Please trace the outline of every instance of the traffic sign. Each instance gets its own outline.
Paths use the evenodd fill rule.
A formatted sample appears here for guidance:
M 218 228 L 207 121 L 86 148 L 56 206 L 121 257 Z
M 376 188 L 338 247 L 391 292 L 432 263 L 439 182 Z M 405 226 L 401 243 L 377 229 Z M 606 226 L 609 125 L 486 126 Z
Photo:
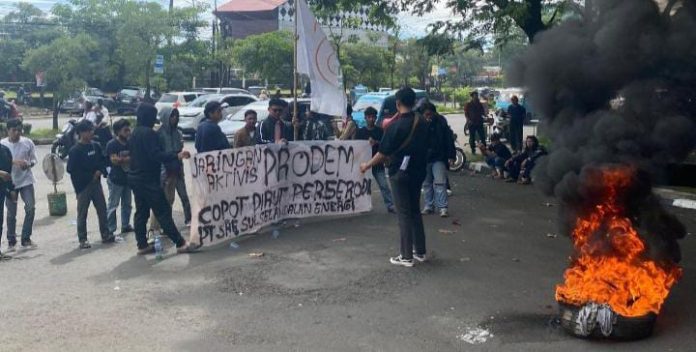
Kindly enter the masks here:
M 154 71 L 156 74 L 160 74 L 164 73 L 164 59 L 163 55 L 156 55 L 154 66 Z

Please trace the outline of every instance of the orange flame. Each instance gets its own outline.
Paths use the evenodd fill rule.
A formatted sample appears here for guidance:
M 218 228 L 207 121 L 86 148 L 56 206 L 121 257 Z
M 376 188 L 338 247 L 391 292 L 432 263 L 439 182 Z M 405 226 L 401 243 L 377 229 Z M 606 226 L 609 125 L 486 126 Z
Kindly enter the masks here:
M 565 282 L 556 286 L 556 301 L 578 306 L 582 306 L 590 302 L 607 304 L 617 313 L 626 317 L 636 317 L 659 312 L 672 287 L 681 276 L 681 268 L 671 262 L 657 262 L 645 256 L 645 245 L 617 200 L 617 195 L 631 185 L 634 169 L 626 167 L 601 170 L 601 184 L 606 187 L 605 198 L 593 208 L 589 214 L 578 219 L 572 234 L 572 239 L 578 256 L 564 274 Z

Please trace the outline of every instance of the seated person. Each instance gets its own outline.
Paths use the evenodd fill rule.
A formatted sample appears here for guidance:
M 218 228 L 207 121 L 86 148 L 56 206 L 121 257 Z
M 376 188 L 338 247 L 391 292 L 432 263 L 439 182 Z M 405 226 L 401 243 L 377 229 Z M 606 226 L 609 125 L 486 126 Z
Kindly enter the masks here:
M 508 182 L 516 182 L 520 184 L 531 184 L 531 173 L 539 158 L 547 154 L 546 149 L 540 145 L 538 139 L 534 136 L 528 136 L 525 141 L 525 146 L 521 153 L 512 158 L 505 163 L 505 166 L 509 174 Z
M 488 165 L 493 168 L 492 177 L 500 179 L 504 177 L 505 166 L 507 161 L 512 157 L 510 150 L 501 142 L 499 134 L 493 134 L 490 139 L 490 144 L 487 146 L 479 142 L 478 146 Z

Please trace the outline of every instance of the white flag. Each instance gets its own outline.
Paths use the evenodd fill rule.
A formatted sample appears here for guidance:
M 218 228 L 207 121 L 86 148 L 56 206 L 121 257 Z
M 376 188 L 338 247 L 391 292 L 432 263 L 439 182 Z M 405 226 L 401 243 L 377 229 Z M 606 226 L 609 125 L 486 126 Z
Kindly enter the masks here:
M 298 24 L 298 72 L 309 76 L 311 84 L 311 110 L 315 112 L 335 116 L 346 116 L 347 101 L 340 72 L 340 64 L 333 46 L 322 29 L 320 24 L 312 14 L 305 0 L 295 0 L 299 3 L 297 16 Z

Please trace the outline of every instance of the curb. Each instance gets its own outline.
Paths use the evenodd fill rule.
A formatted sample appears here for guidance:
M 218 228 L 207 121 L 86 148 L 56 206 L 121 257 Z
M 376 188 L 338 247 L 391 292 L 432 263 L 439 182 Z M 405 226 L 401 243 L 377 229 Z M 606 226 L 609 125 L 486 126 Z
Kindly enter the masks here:
M 52 145 L 54 138 L 30 138 L 34 143 L 36 145 Z

